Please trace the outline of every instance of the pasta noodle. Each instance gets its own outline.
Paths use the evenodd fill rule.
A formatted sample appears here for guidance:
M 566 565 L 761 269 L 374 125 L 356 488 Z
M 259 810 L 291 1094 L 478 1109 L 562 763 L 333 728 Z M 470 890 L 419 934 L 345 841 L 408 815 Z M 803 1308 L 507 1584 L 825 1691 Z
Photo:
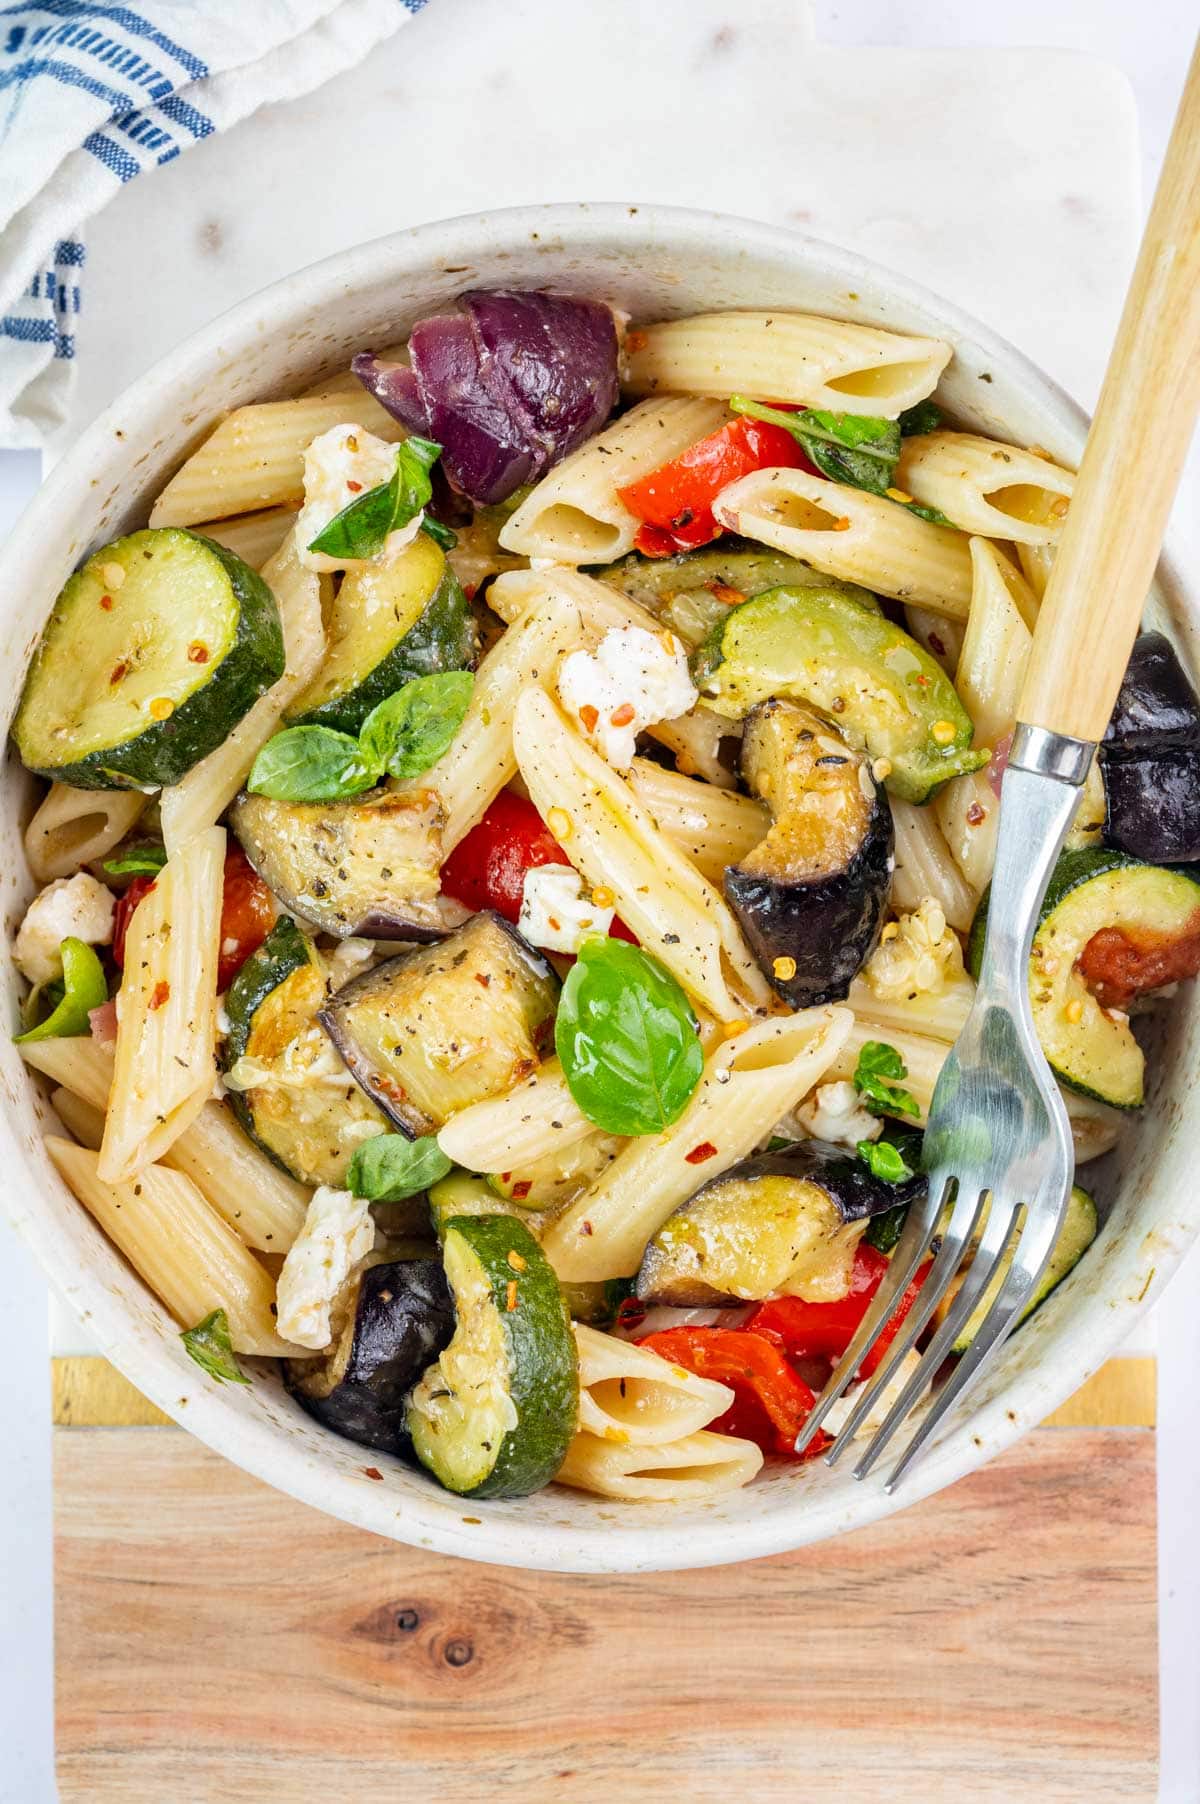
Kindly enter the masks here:
M 919 992 L 915 995 L 898 998 L 885 998 L 877 995 L 866 978 L 860 975 L 853 980 L 846 1001 L 854 1013 L 857 1022 L 870 1024 L 878 1029 L 909 1031 L 951 1043 L 956 1039 L 964 1024 L 975 995 L 975 982 L 964 972 L 957 979 L 947 982 L 940 990 Z
M 126 937 L 124 979 L 117 997 L 117 1036 L 112 1089 L 99 1169 L 104 1182 L 118 1184 L 158 1158 L 195 1118 L 213 1089 L 216 1034 L 216 992 L 225 841 L 225 830 L 214 826 L 196 835 L 172 855 L 131 917 Z
M 958 693 L 974 724 L 976 741 L 993 747 L 1014 725 L 1018 698 L 1033 639 L 1024 617 L 1025 608 L 1037 612 L 1032 595 L 1016 567 L 989 541 L 975 536 L 970 542 L 974 576 L 971 607 L 955 680 Z
M 837 578 L 860 584 L 897 600 L 960 619 L 967 617 L 971 596 L 971 563 L 966 536 L 949 528 L 927 522 L 893 501 L 795 469 L 778 468 L 755 471 L 726 487 L 713 505 L 715 517 L 726 527 L 807 562 Z
M 114 1047 L 87 1035 L 23 1042 L 18 1048 L 26 1063 L 85 1102 L 89 1107 L 103 1112 L 107 1110 L 114 1067 Z
M 771 994 L 723 897 L 659 829 L 628 786 L 569 725 L 545 691 L 531 686 L 519 699 L 512 737 L 520 772 L 544 820 L 554 811 L 563 823 L 557 833 L 586 882 L 613 890 L 620 915 L 645 949 L 659 959 L 689 994 L 716 1019 L 727 1022 L 744 1016 L 748 1007 L 767 1003 Z
M 923 900 L 932 899 L 939 904 L 948 923 L 961 931 L 969 930 L 975 909 L 976 896 L 952 858 L 932 807 L 913 805 L 893 796 L 890 801 L 895 837 L 895 868 L 892 893 L 893 904 L 903 911 L 913 911 Z
M 502 1096 L 475 1103 L 450 1118 L 437 1134 L 438 1144 L 447 1157 L 467 1170 L 488 1173 L 516 1170 L 581 1141 L 597 1131 L 574 1102 L 558 1059 L 549 1059 L 528 1078 Z
M 661 828 L 711 883 L 720 887 L 727 866 L 738 863 L 767 833 L 770 823 L 769 809 L 751 798 L 667 770 L 648 760 L 636 757 L 630 769 L 629 782 L 635 796 Z
M 305 1355 L 276 1334 L 272 1311 L 276 1293 L 273 1279 L 185 1175 L 151 1164 L 134 1179 L 109 1183 L 100 1176 L 97 1154 L 53 1135 L 45 1140 L 46 1150 L 67 1185 L 181 1326 L 189 1329 L 218 1308 L 226 1311 L 233 1348 L 237 1353 L 275 1357 Z
M 299 561 L 294 536 L 290 535 L 264 568 L 263 575 L 275 595 L 280 611 L 286 658 L 285 674 L 249 709 L 220 746 L 192 768 L 181 782 L 162 792 L 161 815 L 164 840 L 169 853 L 174 853 L 199 833 L 212 826 L 238 794 L 261 747 L 275 731 L 288 704 L 310 680 L 320 663 L 325 647 L 321 605 L 321 579 Z
M 727 396 L 740 393 L 818 408 L 869 412 L 891 418 L 931 394 L 952 353 L 950 345 L 940 340 L 897 333 L 802 313 L 748 311 L 705 314 L 659 323 L 635 330 L 626 339 L 623 385 L 635 394 L 674 392 Z M 855 401 L 870 402 L 869 408 L 854 408 Z
M 731 1388 L 684 1370 L 650 1350 L 578 1323 L 574 1326 L 579 1356 L 579 1430 L 620 1445 L 659 1446 L 699 1432 L 728 1409 L 735 1399 Z
M 1022 542 L 1015 547 L 1024 577 L 1039 605 L 1044 596 L 1054 556 L 1054 544 L 1031 545 Z
M 153 506 L 149 522 L 152 527 L 189 526 L 271 508 L 299 504 L 304 490 L 304 451 L 313 439 L 337 425 L 353 422 L 390 443 L 403 439 L 405 431 L 359 384 L 355 389 L 311 398 L 260 403 L 239 407 L 222 420 L 176 473 Z
M 195 527 L 195 532 L 212 539 L 232 551 L 252 568 L 259 569 L 278 551 L 293 529 L 298 515 L 294 509 L 278 507 L 225 520 L 206 522 Z
M 724 403 L 675 396 L 638 405 L 562 461 L 539 482 L 507 521 L 498 538 L 503 549 L 571 564 L 609 562 L 631 552 L 641 522 L 620 501 L 617 490 L 658 467 L 722 424 L 729 416 Z
M 646 1242 L 700 1183 L 719 1174 L 747 1155 L 837 1062 L 854 1030 L 853 1016 L 844 1008 L 819 1008 L 757 1022 L 736 1038 L 724 1040 L 707 1059 L 702 1079 L 680 1118 L 661 1135 L 633 1139 L 596 1184 L 592 1185 L 547 1229 L 543 1248 L 563 1280 L 576 1282 L 630 1275 L 638 1269 Z
M 706 1500 L 745 1486 L 756 1476 L 763 1464 L 763 1452 L 752 1442 L 723 1434 L 704 1431 L 654 1447 L 616 1444 L 585 1432 L 574 1436 L 557 1476 L 557 1483 L 619 1500 L 684 1503 Z
M 976 435 L 950 430 L 905 437 L 893 479 L 896 486 L 926 507 L 937 509 L 963 531 L 1021 543 L 1052 544 L 1061 533 L 1074 483 L 1073 475 L 1030 450 Z
M 965 629 L 962 622 L 917 606 L 909 605 L 904 610 L 907 630 L 942 666 L 953 679 L 961 649 Z
M 55 781 L 33 815 L 24 833 L 24 846 L 31 873 L 40 884 L 72 874 L 82 867 L 106 856 L 133 827 L 148 803 L 146 795 L 136 791 L 107 790 L 79 790 Z
M 104 1111 L 85 1101 L 68 1089 L 59 1086 L 51 1094 L 51 1103 L 61 1122 L 80 1145 L 94 1152 L 98 1152 L 104 1133 Z
M 990 880 L 994 862 L 998 821 L 999 799 L 986 773 L 979 770 L 957 778 L 939 788 L 931 803 L 940 830 L 951 856 L 977 897 Z

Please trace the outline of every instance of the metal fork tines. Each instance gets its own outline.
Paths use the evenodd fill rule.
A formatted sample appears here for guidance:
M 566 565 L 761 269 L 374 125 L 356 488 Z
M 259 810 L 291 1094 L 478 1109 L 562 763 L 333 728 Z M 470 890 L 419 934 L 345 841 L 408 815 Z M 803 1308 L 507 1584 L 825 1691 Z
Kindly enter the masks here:
M 985 954 L 974 1007 L 937 1080 L 925 1141 L 927 1197 L 912 1206 L 884 1280 L 795 1443 L 799 1451 L 808 1445 L 876 1345 L 929 1254 L 933 1261 L 913 1302 L 835 1437 L 827 1462 L 835 1463 L 867 1422 L 945 1299 L 950 1299 L 933 1336 L 894 1398 L 854 1471 L 859 1479 L 869 1472 L 926 1390 L 983 1299 L 991 1297 L 983 1321 L 925 1415 L 886 1484 L 891 1491 L 948 1412 L 979 1378 L 1022 1315 L 1054 1244 L 1071 1186 L 1075 1158 L 1066 1107 L 1037 1042 L 1028 999 L 1028 962 L 1038 907 L 1075 810 L 1092 747 L 1035 729 L 1018 726 L 1005 775 Z

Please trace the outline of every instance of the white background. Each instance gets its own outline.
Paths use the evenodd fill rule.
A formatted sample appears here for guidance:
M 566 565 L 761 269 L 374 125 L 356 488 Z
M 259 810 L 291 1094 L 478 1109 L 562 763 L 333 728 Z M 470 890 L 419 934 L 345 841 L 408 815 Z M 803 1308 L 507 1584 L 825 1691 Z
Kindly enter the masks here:
M 307 99 L 273 109 L 124 192 L 91 231 L 86 314 L 80 332 L 79 424 L 179 337 L 264 281 L 381 229 L 380 188 L 389 197 L 388 225 L 527 200 L 636 197 L 710 206 L 784 222 L 868 251 L 948 294 L 1028 349 L 1086 404 L 1093 399 L 1132 241 L 1139 174 L 1152 184 L 1195 30 L 1195 0 L 1009 0 L 1001 12 L 969 0 L 800 0 L 599 0 L 564 6 L 553 0 L 433 0 L 364 70 Z M 40 1804 L 52 1798 L 49 1410 L 43 1282 L 0 1225 L 0 1798 L 7 1804 Z M 1199 1255 L 1159 1306 L 1159 1454 L 1164 1800 L 1187 1804 L 1200 1800 L 1199 1563 L 1193 1550 L 1200 1491 L 1192 1376 L 1200 1369 Z M 0 456 L 0 531 L 38 479 L 34 456 Z M 987 50 L 1053 46 L 1095 58 L 1004 59 Z M 911 53 L 936 47 L 967 53 L 949 59 Z M 1180 512 L 1194 511 L 1195 479 Z

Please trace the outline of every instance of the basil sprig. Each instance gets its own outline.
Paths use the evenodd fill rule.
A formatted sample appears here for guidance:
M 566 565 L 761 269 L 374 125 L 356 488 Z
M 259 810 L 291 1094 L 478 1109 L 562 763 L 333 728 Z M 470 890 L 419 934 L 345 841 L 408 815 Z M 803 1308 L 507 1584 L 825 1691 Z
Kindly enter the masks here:
M 362 559 L 373 557 L 382 549 L 391 533 L 414 519 L 428 504 L 433 494 L 429 473 L 441 452 L 440 444 L 414 435 L 398 445 L 392 478 L 362 494 L 342 509 L 308 545 L 309 550 L 337 558 Z
M 452 1163 L 441 1150 L 435 1137 L 430 1135 L 413 1140 L 399 1134 L 383 1133 L 365 1142 L 356 1151 L 350 1163 L 346 1183 L 352 1194 L 373 1201 L 399 1202 L 419 1193 L 448 1174 Z
M 874 1176 L 889 1183 L 899 1183 L 913 1175 L 913 1169 L 908 1164 L 898 1147 L 885 1140 L 875 1141 L 862 1140 L 857 1143 L 856 1149 L 859 1159 L 866 1164 Z
M 348 798 L 374 786 L 386 775 L 400 780 L 420 775 L 438 761 L 448 749 L 469 706 L 474 678 L 470 671 L 437 672 L 413 679 L 370 711 L 357 737 L 320 725 L 296 726 L 273 735 L 259 751 L 247 781 L 247 790 L 279 801 L 310 802 Z
M 697 1022 L 686 997 L 674 978 L 642 949 L 615 939 L 587 936 L 564 984 L 555 1025 L 555 1045 L 571 1095 L 585 1116 L 606 1131 L 623 1136 L 657 1134 L 679 1118 L 700 1081 L 704 1063 Z
M 900 1081 L 908 1075 L 906 1066 L 898 1050 L 885 1042 L 869 1041 L 862 1045 L 853 1078 L 854 1087 L 871 1113 L 879 1115 L 907 1116 L 919 1119 L 921 1110 L 912 1095 L 900 1086 Z
M 933 431 L 941 417 L 933 403 L 921 402 L 894 421 L 876 417 L 813 409 L 790 412 L 735 394 L 728 403 L 734 412 L 783 427 L 797 440 L 808 459 L 827 479 L 896 501 L 890 493 L 904 437 Z M 912 501 L 900 502 L 907 510 L 935 524 L 952 525 L 940 511 Z
M 89 1012 L 108 1001 L 108 986 L 103 967 L 94 949 L 78 938 L 66 937 L 60 944 L 63 972 L 60 993 L 48 1017 L 15 1038 L 17 1044 L 62 1037 L 79 1037 L 90 1032 Z M 43 997 L 55 997 L 56 985 L 47 985 L 42 992 Z
M 108 873 L 114 875 L 157 874 L 165 865 L 167 860 L 166 847 L 159 842 L 147 841 L 129 846 L 103 862 L 103 869 Z
M 216 1309 L 192 1328 L 182 1332 L 180 1337 L 189 1356 L 210 1376 L 219 1382 L 250 1383 L 238 1365 L 232 1346 L 227 1316 L 224 1309 Z

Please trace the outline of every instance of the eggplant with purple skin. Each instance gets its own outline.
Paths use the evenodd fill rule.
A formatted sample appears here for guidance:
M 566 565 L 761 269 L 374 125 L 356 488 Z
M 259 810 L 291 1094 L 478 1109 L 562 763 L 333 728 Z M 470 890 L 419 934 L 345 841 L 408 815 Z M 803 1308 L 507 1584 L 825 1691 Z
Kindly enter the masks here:
M 472 291 L 459 297 L 457 310 L 419 321 L 409 338 L 410 365 L 387 365 L 368 351 L 354 357 L 353 372 L 379 403 L 412 431 L 431 438 L 442 446 L 442 463 L 453 487 L 483 506 L 502 502 L 596 433 L 618 402 L 617 333 L 612 310 L 603 303 L 540 291 Z
M 551 966 L 504 919 L 484 910 L 436 947 L 420 947 L 384 962 L 337 991 L 318 1017 L 357 1083 L 404 1133 L 415 1137 L 437 1130 L 453 1114 L 475 1102 L 507 1092 L 535 1069 L 551 1041 L 559 986 Z
M 856 1248 L 870 1221 L 921 1195 L 926 1180 L 918 1175 L 896 1185 L 876 1177 L 862 1161 L 840 1148 L 812 1140 L 746 1160 L 710 1181 L 673 1212 L 648 1244 L 636 1282 L 637 1297 L 647 1303 L 681 1307 L 729 1305 L 779 1296 L 797 1296 L 813 1302 L 836 1301 L 848 1293 Z
M 1200 861 L 1200 702 L 1170 642 L 1161 633 L 1151 632 L 1137 636 L 1101 750 L 1106 801 L 1105 843 L 1145 861 L 1162 865 Z
M 443 938 L 467 920 L 467 910 L 440 893 L 442 805 L 433 791 L 380 789 L 349 799 L 315 803 L 286 802 L 255 794 L 240 794 L 230 812 L 229 821 L 251 864 L 288 910 L 330 935 L 425 943 Z
M 802 702 L 776 696 L 756 706 L 746 718 L 740 769 L 751 793 L 768 803 L 774 820 L 767 834 L 738 865 L 726 869 L 724 892 L 762 969 L 779 995 L 795 1009 L 842 999 L 877 941 L 891 882 L 894 840 L 891 812 L 884 790 L 874 782 L 866 754 L 851 747 L 828 718 Z
M 395 1453 L 406 1443 L 405 1406 L 407 1396 L 426 1368 L 448 1345 L 455 1331 L 455 1306 L 439 1259 L 384 1260 L 353 1273 L 335 1303 L 333 1342 L 320 1356 L 284 1362 L 285 1386 L 307 1412 L 327 1428 L 366 1447 Z

